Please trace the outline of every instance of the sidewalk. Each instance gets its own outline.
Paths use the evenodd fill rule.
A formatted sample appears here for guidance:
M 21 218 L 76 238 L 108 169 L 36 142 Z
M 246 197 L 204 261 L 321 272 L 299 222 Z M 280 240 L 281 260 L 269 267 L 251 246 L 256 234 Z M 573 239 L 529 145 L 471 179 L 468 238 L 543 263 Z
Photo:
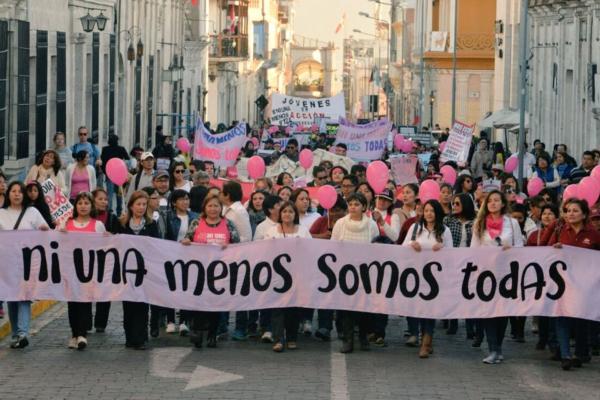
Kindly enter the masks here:
M 46 300 L 42 300 L 33 302 L 31 309 L 31 316 L 32 320 L 38 317 L 42 314 L 47 310 L 57 303 L 56 301 Z M 0 320 L 0 340 L 4 339 L 6 336 L 10 335 L 11 329 L 8 313 L 8 307 L 5 301 L 3 305 L 4 311 L 4 318 Z

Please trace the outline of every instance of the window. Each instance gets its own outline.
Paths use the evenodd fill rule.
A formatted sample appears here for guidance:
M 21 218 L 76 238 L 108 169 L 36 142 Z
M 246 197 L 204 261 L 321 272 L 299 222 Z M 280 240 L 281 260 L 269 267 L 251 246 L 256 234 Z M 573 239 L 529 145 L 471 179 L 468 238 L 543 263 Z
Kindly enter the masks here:
M 268 44 L 267 35 L 268 26 L 266 22 L 261 21 L 259 22 L 254 22 L 253 37 L 253 57 L 256 59 L 261 59 L 263 60 L 268 58 L 267 49 Z
M 57 32 L 57 60 L 56 83 L 56 131 L 65 132 L 66 134 L 66 34 L 63 32 Z
M 47 148 L 46 137 L 47 97 L 48 49 L 48 35 L 47 31 L 37 31 L 36 38 L 36 94 L 35 117 L 35 149 L 36 155 Z
M 7 129 L 7 90 L 8 68 L 7 70 L 8 62 L 8 21 L 0 21 L 0 167 L 4 164 L 5 151 L 6 147 Z
M 30 81 L 29 62 L 29 51 L 30 41 L 29 30 L 30 24 L 26 21 L 18 21 L 17 38 L 18 53 L 17 54 L 17 144 L 16 142 L 17 149 L 16 154 L 18 159 L 28 158 L 29 154 L 29 85 Z
M 99 76 L 100 56 L 99 52 L 100 48 L 100 35 L 97 31 L 93 33 L 92 48 L 92 122 L 91 127 L 93 141 L 98 145 L 99 113 Z
M 115 83 L 116 61 L 116 36 L 113 34 L 110 35 L 109 52 L 109 115 L 108 126 L 109 130 L 109 134 L 114 134 L 115 116 Z
M 141 93 L 142 81 L 141 83 L 142 75 L 142 60 L 139 56 L 136 60 L 135 75 L 135 101 L 134 105 L 135 123 L 135 143 L 140 145 L 141 137 Z
M 154 90 L 153 86 L 154 78 L 154 56 L 149 56 L 148 75 L 148 88 L 147 111 L 147 139 L 146 137 L 147 144 L 146 148 L 152 148 L 153 126 L 153 122 L 152 124 L 153 116 L 153 96 Z

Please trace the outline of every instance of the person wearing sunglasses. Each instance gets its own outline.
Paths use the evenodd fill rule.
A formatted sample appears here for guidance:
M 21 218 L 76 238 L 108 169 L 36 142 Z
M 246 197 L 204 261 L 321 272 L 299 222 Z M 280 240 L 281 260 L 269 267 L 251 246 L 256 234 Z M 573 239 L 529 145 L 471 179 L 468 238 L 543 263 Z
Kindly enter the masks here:
M 328 180 L 328 175 L 324 167 L 319 166 L 315 166 L 312 173 L 313 177 L 313 181 L 309 182 L 306 186 L 313 187 L 318 187 L 326 185 Z
M 100 156 L 100 152 L 96 145 L 88 141 L 89 136 L 89 132 L 86 126 L 81 126 L 78 130 L 78 134 L 79 142 L 71 146 L 71 151 L 73 155 L 83 150 L 89 154 L 89 158 L 88 162 L 90 166 L 95 167 L 101 167 L 102 163 Z
M 169 187 L 171 191 L 178 190 L 178 189 L 183 190 L 189 193 L 193 184 L 186 178 L 185 174 L 186 170 L 185 163 L 181 161 L 175 161 L 172 165 L 170 170 L 169 179 Z
M 294 162 L 298 162 L 299 158 L 298 145 L 299 147 L 299 145 L 296 139 L 292 138 L 288 142 L 285 149 L 285 154 L 287 158 Z

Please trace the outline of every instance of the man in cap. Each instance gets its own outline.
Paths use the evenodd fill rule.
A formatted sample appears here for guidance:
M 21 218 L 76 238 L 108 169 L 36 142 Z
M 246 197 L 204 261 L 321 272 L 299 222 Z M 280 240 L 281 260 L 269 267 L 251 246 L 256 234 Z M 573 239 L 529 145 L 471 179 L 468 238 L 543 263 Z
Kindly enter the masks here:
M 130 180 L 129 185 L 125 199 L 126 204 L 132 194 L 132 193 L 143 188 L 148 186 L 152 186 L 154 173 L 154 155 L 150 152 L 143 152 L 140 158 L 140 162 L 139 169 L 138 173 L 133 176 Z
M 169 184 L 169 173 L 165 170 L 157 170 L 152 180 L 152 185 L 157 191 L 160 197 L 159 204 L 159 211 L 166 211 L 168 208 L 168 199 L 170 195 Z

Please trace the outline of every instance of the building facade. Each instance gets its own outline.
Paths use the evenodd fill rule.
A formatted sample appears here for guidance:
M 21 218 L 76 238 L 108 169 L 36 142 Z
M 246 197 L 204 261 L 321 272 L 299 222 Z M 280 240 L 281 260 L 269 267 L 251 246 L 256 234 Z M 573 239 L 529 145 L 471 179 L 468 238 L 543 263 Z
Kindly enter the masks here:
M 530 124 L 528 139 L 540 139 L 549 146 L 560 143 L 566 144 L 571 154 L 578 158 L 583 151 L 600 147 L 600 32 L 600 0 L 530 0 L 529 5 L 529 50 L 530 54 L 528 84 Z

